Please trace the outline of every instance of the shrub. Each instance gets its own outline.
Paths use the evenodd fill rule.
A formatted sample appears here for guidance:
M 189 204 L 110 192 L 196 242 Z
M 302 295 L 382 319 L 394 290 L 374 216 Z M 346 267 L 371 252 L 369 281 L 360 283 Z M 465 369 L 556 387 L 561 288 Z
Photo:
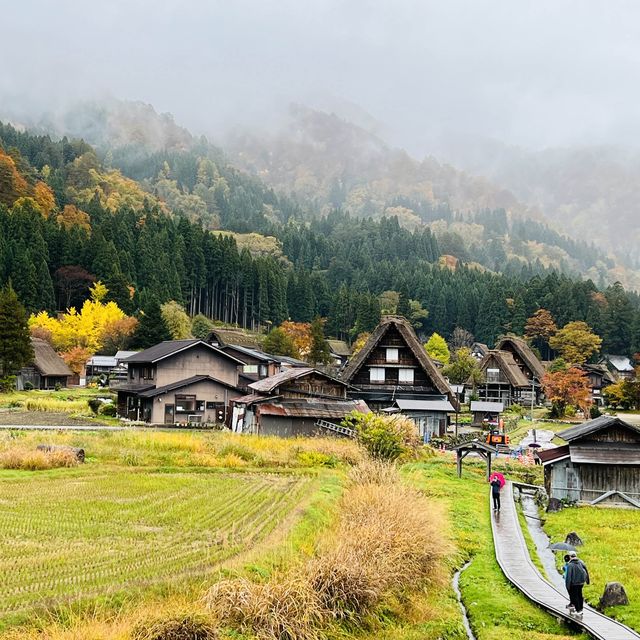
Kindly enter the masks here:
M 7 393 L 11 392 L 11 391 L 15 390 L 16 386 L 16 376 L 11 375 L 0 378 L 0 392 Z
M 97 415 L 99 412 L 102 405 L 103 404 L 101 400 L 97 398 L 92 398 L 87 401 L 89 402 L 88 403 L 89 407 L 93 413 Z
M 593 404 L 592 404 L 589 410 L 590 417 L 591 419 L 595 419 L 601 416 L 603 414 L 602 413 L 597 405 Z
M 148 619 L 138 622 L 134 627 L 131 633 L 132 640 L 217 640 L 218 636 L 217 630 L 212 624 L 208 617 L 196 614 L 186 613 Z
M 34 385 L 30 382 L 25 382 L 23 386 L 25 392 L 26 391 L 31 391 L 34 389 Z
M 266 583 L 256 583 L 244 578 L 221 581 L 213 586 L 205 596 L 206 606 L 224 623 L 229 624 L 245 633 L 252 633 L 263 640 L 319 640 L 325 637 L 321 630 L 328 620 L 326 612 L 321 605 L 318 597 L 307 580 L 294 576 L 276 574 Z
M 298 462 L 303 466 L 308 467 L 316 467 L 320 466 L 329 467 L 334 467 L 338 464 L 338 460 L 335 456 L 317 451 L 300 451 L 297 455 Z
M 354 430 L 359 441 L 373 458 L 384 460 L 395 460 L 402 456 L 407 456 L 415 453 L 420 444 L 415 423 L 406 417 L 401 415 L 389 416 L 372 413 L 366 414 L 355 411 L 347 415 L 342 423 L 345 426 Z
M 117 414 L 117 406 L 113 403 L 103 403 L 100 407 L 98 413 L 105 416 L 111 417 L 115 417 Z
M 55 468 L 76 466 L 78 461 L 74 454 L 70 452 L 57 450 L 48 452 L 36 450 L 31 450 L 18 448 L 14 448 L 0 452 L 0 468 L 24 470 L 45 470 Z

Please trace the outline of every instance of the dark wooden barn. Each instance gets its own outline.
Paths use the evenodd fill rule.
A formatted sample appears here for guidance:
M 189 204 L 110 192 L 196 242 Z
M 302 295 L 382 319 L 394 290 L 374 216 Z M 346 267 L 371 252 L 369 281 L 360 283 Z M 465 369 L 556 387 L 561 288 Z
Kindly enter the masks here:
M 545 488 L 550 497 L 592 504 L 624 504 L 640 508 L 640 428 L 627 423 L 616 417 L 603 416 L 559 433 L 559 437 L 568 443 L 564 446 L 538 452 L 544 467 Z

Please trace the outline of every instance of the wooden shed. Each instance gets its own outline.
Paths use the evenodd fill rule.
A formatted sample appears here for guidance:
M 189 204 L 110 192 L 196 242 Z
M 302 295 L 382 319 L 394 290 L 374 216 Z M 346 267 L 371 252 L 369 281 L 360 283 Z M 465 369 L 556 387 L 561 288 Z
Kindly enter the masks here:
M 606 503 L 631 505 L 640 508 L 640 428 L 613 416 L 603 416 L 559 433 L 559 437 L 568 443 L 564 446 L 538 452 L 544 468 L 545 489 L 550 497 L 591 504 Z

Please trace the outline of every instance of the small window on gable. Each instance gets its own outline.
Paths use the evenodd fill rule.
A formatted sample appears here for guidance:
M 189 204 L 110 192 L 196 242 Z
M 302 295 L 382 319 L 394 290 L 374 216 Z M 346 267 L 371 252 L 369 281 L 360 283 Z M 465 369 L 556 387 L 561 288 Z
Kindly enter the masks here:
M 414 380 L 414 369 L 408 368 L 404 369 L 400 368 L 399 371 L 399 383 L 408 383 L 413 384 Z
M 387 348 L 386 351 L 386 361 L 389 362 L 394 362 L 392 363 L 398 362 L 399 358 L 398 348 Z
M 370 370 L 370 382 L 385 382 L 385 369 L 381 367 L 371 367 Z
M 496 383 L 500 381 L 500 370 L 496 368 L 488 368 L 486 371 L 486 381 L 490 383 Z

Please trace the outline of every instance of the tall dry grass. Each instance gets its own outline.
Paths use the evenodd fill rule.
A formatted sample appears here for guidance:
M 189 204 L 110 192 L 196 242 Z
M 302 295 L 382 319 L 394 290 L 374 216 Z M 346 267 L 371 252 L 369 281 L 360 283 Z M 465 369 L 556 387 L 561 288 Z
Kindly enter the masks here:
M 19 470 L 44 470 L 63 467 L 72 467 L 77 465 L 78 461 L 76 457 L 73 453 L 66 451 L 53 451 L 47 452 L 16 447 L 0 451 L 0 468 Z
M 447 530 L 444 513 L 429 502 L 417 491 L 403 484 L 394 465 L 377 461 L 367 461 L 351 471 L 350 484 L 341 501 L 340 519 L 334 534 L 313 560 L 292 573 L 275 575 L 266 583 L 258 584 L 243 578 L 225 581 L 213 587 L 205 597 L 205 603 L 224 623 L 244 632 L 248 631 L 265 640 L 314 640 L 322 636 L 331 621 L 343 621 L 360 626 L 388 597 L 396 596 L 444 578 L 440 568 L 442 558 L 450 549 L 442 532 Z
M 244 578 L 233 579 L 220 582 L 213 586 L 206 595 L 206 602 L 209 609 L 223 624 L 231 626 L 244 633 L 251 633 L 262 640 L 319 640 L 324 637 L 323 630 L 327 621 L 327 613 L 305 576 L 280 574 L 273 576 L 267 583 L 256 583 Z

